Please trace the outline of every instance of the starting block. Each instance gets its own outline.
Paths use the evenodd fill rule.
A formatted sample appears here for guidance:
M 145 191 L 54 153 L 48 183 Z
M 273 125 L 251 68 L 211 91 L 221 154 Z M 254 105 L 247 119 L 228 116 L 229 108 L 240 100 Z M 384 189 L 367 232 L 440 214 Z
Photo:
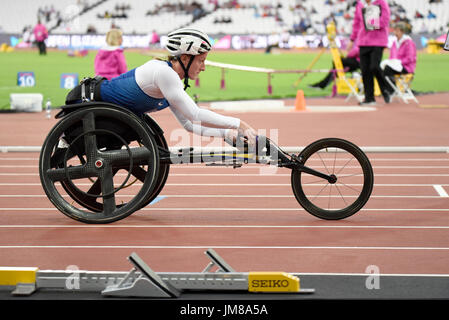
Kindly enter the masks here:
M 305 289 L 300 287 L 300 279 L 296 276 L 283 272 L 249 272 L 243 273 L 237 272 L 212 249 L 208 249 L 205 253 L 211 261 L 202 272 L 190 273 L 156 273 L 134 252 L 127 258 L 133 266 L 132 270 L 127 272 L 83 271 L 39 270 L 35 268 L 0 268 L 0 288 L 14 289 L 11 294 L 29 295 L 40 289 L 57 289 L 71 292 L 75 291 L 82 292 L 98 292 L 104 296 L 121 297 L 178 298 L 184 291 L 245 291 L 255 293 L 314 293 L 315 289 Z
M 136 253 L 132 253 L 127 259 L 135 266 L 126 276 L 122 281 L 116 285 L 106 287 L 102 292 L 103 295 L 110 296 L 116 296 L 153 297 L 163 297 L 170 298 L 179 297 L 179 291 L 170 284 L 165 282 L 152 270 L 144 262 Z M 140 271 L 140 275 L 137 275 L 137 271 Z

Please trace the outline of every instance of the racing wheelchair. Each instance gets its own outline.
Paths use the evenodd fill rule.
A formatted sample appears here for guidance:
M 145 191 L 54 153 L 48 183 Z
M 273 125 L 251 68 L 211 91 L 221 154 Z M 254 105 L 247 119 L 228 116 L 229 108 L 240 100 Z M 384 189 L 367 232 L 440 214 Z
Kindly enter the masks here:
M 337 138 L 325 138 L 311 143 L 298 154 L 290 154 L 285 152 L 268 138 L 259 136 L 257 146 L 251 150 L 246 146 L 241 150 L 234 147 L 232 151 L 218 152 L 197 152 L 192 148 L 169 150 L 163 131 L 153 119 L 146 114 L 139 116 L 120 106 L 103 102 L 85 102 L 63 106 L 56 116 L 59 121 L 50 131 L 42 146 L 39 162 L 39 173 L 42 186 L 49 199 L 57 209 L 70 218 L 86 223 L 110 223 L 124 218 L 150 204 L 161 192 L 166 182 L 171 164 L 203 163 L 207 165 L 221 165 L 236 168 L 249 163 L 274 166 L 290 169 L 293 194 L 299 203 L 307 212 L 321 219 L 334 220 L 346 218 L 358 212 L 368 201 L 372 191 L 374 179 L 372 167 L 368 158 L 360 148 L 348 141 Z

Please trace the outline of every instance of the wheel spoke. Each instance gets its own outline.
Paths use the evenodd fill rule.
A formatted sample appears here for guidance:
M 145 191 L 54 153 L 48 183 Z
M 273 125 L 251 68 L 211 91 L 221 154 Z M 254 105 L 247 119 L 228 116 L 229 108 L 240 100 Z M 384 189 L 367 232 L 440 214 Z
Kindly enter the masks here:
M 318 180 L 316 180 L 308 182 L 303 181 L 305 182 L 303 182 L 305 186 L 306 185 L 310 185 L 314 184 L 321 183 L 324 181 L 328 182 L 326 181 L 328 180 L 322 179 Z M 310 176 L 312 176 L 311 174 Z
M 319 153 L 319 151 L 317 154 L 324 166 L 328 174 L 330 174 L 330 173 L 324 161 Z
M 86 166 L 82 165 L 78 166 L 72 166 L 67 168 L 67 174 L 66 176 L 66 171 L 64 168 L 52 169 L 47 169 L 46 174 L 51 181 L 55 182 L 60 181 L 67 180 L 67 175 L 71 180 L 78 179 L 87 178 L 92 176 L 92 173 L 88 170 Z
M 135 177 L 142 182 L 144 182 L 146 177 L 147 171 L 141 167 L 137 166 L 133 167 L 131 174 Z
M 340 189 L 336 183 L 335 186 L 342 199 L 345 204 L 345 206 L 349 206 L 348 205 L 346 201 L 345 198 L 342 194 L 340 190 Z
M 109 159 L 114 167 L 120 166 L 125 167 L 130 165 L 130 160 L 132 159 L 134 165 L 141 165 L 148 164 L 148 160 L 151 155 L 146 147 L 138 147 L 134 148 L 130 148 L 131 157 L 127 149 L 115 150 L 110 150 L 101 152 L 100 154 Z
M 361 190 L 356 189 L 344 183 L 340 182 L 337 182 L 344 186 L 358 193 L 362 192 L 361 191 Z
M 111 215 L 116 209 L 115 196 L 114 191 L 113 172 L 111 168 L 107 168 L 102 171 L 102 173 L 99 178 L 101 181 L 101 191 L 103 195 L 103 213 L 106 215 Z
M 312 203 L 321 193 L 329 184 L 328 182 L 318 193 L 319 194 L 316 194 L 312 200 Z
M 97 146 L 96 135 L 94 134 L 85 134 L 84 137 L 85 150 L 87 158 L 88 163 L 92 157 L 94 157 L 97 152 Z M 94 114 L 90 111 L 83 119 L 83 129 L 85 133 L 89 132 L 90 131 L 95 130 L 95 118 Z
M 333 167 L 332 174 L 335 174 L 336 162 L 337 154 L 337 150 L 336 148 L 334 154 L 334 158 Z
M 340 180 L 343 178 L 347 178 L 351 177 L 362 176 L 363 178 L 363 172 L 361 173 L 350 174 L 344 175 L 339 175 L 338 178 Z
M 339 171 L 336 173 L 334 174 L 337 175 L 351 162 L 354 157 L 351 157 L 345 164 L 345 165 L 341 167 Z
M 100 194 L 102 191 L 102 186 L 101 179 L 97 179 L 92 185 L 89 189 L 87 193 L 89 194 L 93 194 L 100 195 Z M 115 168 L 113 168 L 112 171 L 112 175 L 115 176 L 119 169 Z

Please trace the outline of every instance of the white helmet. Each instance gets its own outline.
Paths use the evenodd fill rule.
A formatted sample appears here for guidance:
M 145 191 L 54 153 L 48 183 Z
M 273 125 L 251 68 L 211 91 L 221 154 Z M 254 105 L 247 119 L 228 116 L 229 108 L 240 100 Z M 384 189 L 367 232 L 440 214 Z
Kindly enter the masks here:
M 194 55 L 198 55 L 207 52 L 211 50 L 211 44 L 209 38 L 207 34 L 199 30 L 191 28 L 182 28 L 172 32 L 168 34 L 168 42 L 166 47 L 170 54 L 174 56 L 178 56 L 183 54 Z

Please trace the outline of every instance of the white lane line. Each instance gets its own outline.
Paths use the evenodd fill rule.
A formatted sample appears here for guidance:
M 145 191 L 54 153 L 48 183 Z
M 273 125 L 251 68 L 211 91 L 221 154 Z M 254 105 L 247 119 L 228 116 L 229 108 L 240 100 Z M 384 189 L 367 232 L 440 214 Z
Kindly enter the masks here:
M 198 186 L 219 186 L 248 187 L 284 187 L 286 186 L 291 187 L 290 183 L 252 183 L 166 183 L 165 186 L 181 186 L 185 187 Z M 400 184 L 395 183 L 391 184 L 374 184 L 375 187 L 432 187 L 436 184 Z M 0 186 L 19 186 L 28 187 L 41 186 L 41 183 L 0 183 Z M 77 183 L 77 186 L 91 186 L 91 183 Z M 315 184 L 306 184 L 312 186 L 322 186 L 326 185 L 317 183 Z M 361 184 L 345 184 L 351 186 L 361 186 Z M 136 183 L 132 186 L 142 186 L 142 183 Z M 438 184 L 444 186 L 449 186 L 449 184 Z
M 433 185 L 434 188 L 439 195 L 439 196 L 444 198 L 448 198 L 449 196 L 448 194 L 442 186 L 443 185 Z
M 0 225 L 0 228 L 80 228 L 84 229 L 97 228 L 152 228 L 156 229 L 175 228 L 206 228 L 222 228 L 239 229 L 243 228 L 254 229 L 449 229 L 449 226 L 391 226 L 375 225 L 371 226 L 363 225 L 289 225 Z
M 139 211 L 248 211 L 267 211 L 271 212 L 278 211 L 305 211 L 302 207 L 293 208 L 215 208 L 211 207 L 207 208 L 182 208 L 178 207 L 166 208 L 160 208 L 156 207 L 152 208 L 147 207 L 139 209 Z M 367 211 L 374 212 L 372 211 L 387 212 L 391 211 L 404 212 L 412 212 L 416 211 L 421 212 L 449 212 L 449 208 L 438 208 L 434 209 L 424 208 L 376 208 L 378 209 L 370 208 L 363 208 L 359 211 Z M 52 207 L 44 208 L 40 207 L 38 208 L 34 207 L 26 208 L 11 208 L 1 207 L 0 211 L 56 211 L 59 209 Z M 85 210 L 84 207 L 80 209 Z
M 423 247 L 377 246 L 219 246 L 215 245 L 199 246 L 168 246 L 156 245 L 150 246 L 140 245 L 142 246 L 134 245 L 115 245 L 117 246 L 109 245 L 92 245 L 88 246 L 84 245 L 63 246 L 53 245 L 49 246 L 31 245 L 1 245 L 0 249 L 207 249 L 211 248 L 218 249 L 290 249 L 310 249 L 314 250 L 318 249 L 321 250 L 325 249 L 338 250 L 413 250 L 433 250 L 444 251 L 449 250 L 449 247 Z
M 259 174 L 261 173 L 251 174 L 238 173 L 232 174 L 215 174 L 217 173 L 205 174 L 194 173 L 188 174 L 178 174 L 174 173 L 168 175 L 171 177 L 272 177 L 276 176 L 281 177 L 290 177 L 292 174 L 276 174 L 278 173 L 270 174 Z M 377 177 L 449 177 L 449 174 L 443 174 L 435 173 L 437 174 L 423 173 L 407 173 L 401 174 L 397 173 L 389 174 L 379 173 L 375 173 L 374 176 Z M 39 173 L 0 173 L 0 176 L 39 176 Z M 125 176 L 128 174 L 118 174 L 115 176 Z
M 423 165 L 425 166 L 372 166 L 374 170 L 375 169 L 448 169 L 449 167 L 449 166 L 427 166 Z M 38 171 L 38 166 L 34 165 L 0 165 L 0 168 L 34 168 Z M 357 168 L 355 169 L 361 168 L 358 166 L 345 166 L 345 169 L 350 168 Z M 195 168 L 211 168 L 210 166 L 206 166 L 202 167 L 198 166 Z M 185 173 L 187 174 L 178 174 L 179 176 L 186 175 L 193 175 L 191 174 Z M 324 168 L 324 166 L 315 166 L 315 168 Z M 216 174 L 219 175 L 234 175 L 232 174 Z M 203 174 L 206 175 L 216 175 L 214 174 Z M 256 167 L 251 167 L 254 168 L 260 168 L 260 166 Z M 277 175 L 275 174 L 266 174 L 269 175 Z M 15 174 L 19 175 L 22 173 L 17 173 Z M 341 168 L 338 166 L 336 166 L 336 168 Z M 183 168 L 181 167 L 175 167 L 178 168 Z M 233 174 L 236 175 L 240 175 L 238 174 Z M 258 175 L 256 174 L 251 174 L 254 175 Z M 172 168 L 173 166 L 169 167 Z M 191 168 L 190 165 L 189 168 Z M 127 174 L 122 174 L 125 175 Z M 198 174 L 193 174 L 196 175 Z
M 291 186 L 291 184 L 263 184 L 249 183 L 245 184 L 237 183 L 166 183 L 165 186 L 244 186 L 242 187 L 251 186 L 264 186 L 262 187 L 269 186 Z M 0 186 L 41 186 L 41 183 L 0 183 Z M 85 183 L 77 183 L 77 186 L 90 186 L 93 184 Z M 142 183 L 136 183 L 132 186 L 142 186 Z M 427 184 L 426 186 L 431 186 L 434 184 Z M 417 185 L 419 186 L 423 186 L 425 185 Z
M 220 211 L 290 211 L 305 210 L 299 206 L 298 208 L 143 208 L 139 210 L 155 211 L 159 210 L 172 211 L 180 210 L 191 211 L 215 211 L 213 210 Z M 383 212 L 388 211 L 422 211 L 426 212 L 431 211 L 436 211 L 449 212 L 449 209 L 445 208 L 432 209 L 424 208 L 415 208 L 411 209 L 399 208 L 377 209 L 371 208 L 363 208 L 359 211 L 379 211 Z
M 294 198 L 294 194 L 288 195 L 228 195 L 224 194 L 214 195 L 172 195 L 164 194 L 163 196 L 166 198 Z M 442 196 L 430 196 L 408 195 L 371 195 L 370 198 L 387 199 L 415 198 L 424 199 L 438 199 Z M 23 195 L 17 194 L 12 195 L 8 195 L 0 194 L 0 198 L 48 198 L 48 196 L 44 194 L 36 195 L 31 195 L 27 194 Z M 342 197 L 339 195 L 320 195 L 315 198 L 335 198 L 339 199 Z M 121 198 L 131 198 L 136 196 L 133 194 L 124 194 L 122 195 L 116 195 L 116 197 Z M 358 197 L 355 195 L 344 195 L 345 198 L 353 198 Z M 61 195 L 65 198 L 69 198 L 69 195 Z
M 0 168 L 35 168 L 37 171 L 38 167 L 39 166 L 34 165 L 0 165 Z
M 444 158 L 376 158 L 372 156 L 371 155 L 370 160 L 371 162 L 376 161 L 391 161 L 395 162 L 408 161 L 449 161 L 449 157 Z M 0 161 L 34 161 L 38 162 L 39 158 L 25 157 L 0 157 Z M 187 165 L 189 166 L 181 165 L 172 165 L 171 168 L 202 168 L 207 166 L 201 165 Z M 249 166 L 253 165 L 255 167 L 259 167 L 252 164 L 247 165 Z
M 15 158 L 11 157 L 12 158 L 5 157 L 7 158 L 0 158 L 0 161 L 10 161 L 8 160 L 17 161 L 30 161 L 30 160 L 34 161 L 38 161 L 40 159 L 38 158 L 22 157 L 13 157 Z

